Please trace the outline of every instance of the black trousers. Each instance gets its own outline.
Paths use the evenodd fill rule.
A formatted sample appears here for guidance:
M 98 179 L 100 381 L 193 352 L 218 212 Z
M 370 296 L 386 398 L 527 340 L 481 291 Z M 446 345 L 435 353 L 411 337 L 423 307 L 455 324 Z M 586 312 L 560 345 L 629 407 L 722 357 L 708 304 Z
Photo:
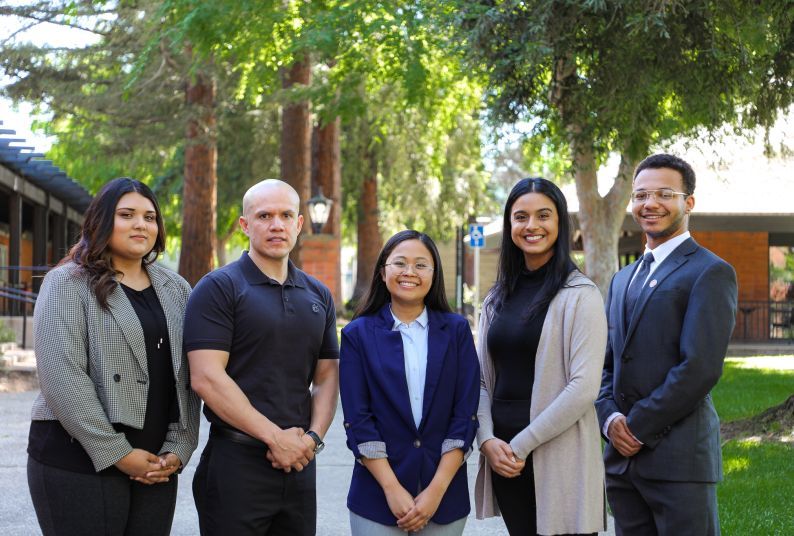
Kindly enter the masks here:
M 308 536 L 316 533 L 316 501 L 315 464 L 313 460 L 302 472 L 292 471 L 288 473 L 273 468 L 266 457 L 266 448 L 236 443 L 225 438 L 211 436 L 203 452 L 193 480 L 194 499 L 198 513 L 201 535 L 206 536 L 224 536 L 232 534 L 236 536 Z
M 74 472 L 43 464 L 29 457 L 27 467 L 28 485 L 38 521 L 44 536 L 102 535 L 109 536 L 167 536 L 170 532 L 176 504 L 177 488 L 177 474 L 172 475 L 167 483 L 147 485 L 136 482 L 124 476 L 104 476 Z

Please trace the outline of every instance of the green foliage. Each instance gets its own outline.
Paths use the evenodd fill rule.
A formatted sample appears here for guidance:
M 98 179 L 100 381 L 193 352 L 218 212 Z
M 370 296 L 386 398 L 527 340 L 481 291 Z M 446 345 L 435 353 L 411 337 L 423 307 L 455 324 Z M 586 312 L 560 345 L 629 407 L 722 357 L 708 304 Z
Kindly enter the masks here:
M 112 177 L 132 176 L 152 185 L 163 209 L 170 246 L 174 246 L 180 235 L 185 132 L 188 114 L 185 104 L 185 82 L 190 73 L 190 59 L 183 50 L 172 50 L 164 46 L 151 46 L 161 29 L 154 23 L 161 4 L 155 0 L 147 2 L 122 3 L 101 19 L 78 17 L 83 25 L 95 24 L 102 37 L 95 44 L 73 49 L 54 49 L 26 44 L 7 44 L 3 49 L 0 68 L 14 80 L 3 92 L 13 99 L 40 103 L 40 108 L 53 114 L 52 120 L 39 124 L 40 129 L 57 139 L 47 156 L 62 165 L 93 193 Z M 236 98 L 241 76 L 234 65 L 218 61 L 206 68 L 216 80 L 216 107 L 218 142 L 218 173 L 217 233 L 222 242 L 232 238 L 243 192 L 256 180 L 277 175 L 278 107 L 272 102 L 255 107 Z M 91 2 L 76 2 L 81 10 L 87 10 Z M 50 8 L 55 13 L 58 5 Z
M 180 0 L 164 2 L 167 24 L 166 35 L 176 49 L 189 41 L 197 62 L 209 58 L 232 63 L 240 82 L 235 95 L 250 103 L 281 102 L 308 98 L 321 123 L 338 116 L 343 121 L 343 235 L 353 237 L 362 178 L 375 168 L 379 183 L 381 222 L 386 233 L 410 225 L 445 239 L 479 205 L 486 203 L 485 178 L 481 162 L 479 119 L 481 87 L 464 69 L 459 53 L 451 43 L 452 29 L 438 24 L 439 7 L 430 2 L 386 2 L 370 0 L 299 2 L 220 1 L 211 3 Z M 307 88 L 282 90 L 278 71 L 306 53 L 314 58 L 313 83 Z
M 486 181 L 480 154 L 481 84 L 462 66 L 460 52 L 451 44 L 452 28 L 438 24 L 448 7 L 429 2 L 331 1 L 238 1 L 153 0 L 118 4 L 118 10 L 102 19 L 102 38 L 97 44 L 73 51 L 10 47 L 1 65 L 15 80 L 6 93 L 16 100 L 40 101 L 55 117 L 45 128 L 58 139 L 49 156 L 69 164 L 68 171 L 94 190 L 114 175 L 132 175 L 154 185 L 166 212 L 169 236 L 179 236 L 184 137 L 187 112 L 184 101 L 184 81 L 198 68 L 217 79 L 218 201 L 218 239 L 233 238 L 241 195 L 254 180 L 278 175 L 279 106 L 297 99 L 309 99 L 320 123 L 340 115 L 345 131 L 343 169 L 345 235 L 354 225 L 362 174 L 368 167 L 359 157 L 362 146 L 373 153 L 382 197 L 380 205 L 384 230 L 389 232 L 411 225 L 444 239 L 470 214 L 487 207 Z M 281 90 L 280 70 L 308 52 L 314 60 L 313 84 L 307 88 Z M 76 2 L 84 10 L 90 2 Z
M 452 2 L 460 7 L 457 18 L 461 39 L 465 38 L 472 61 L 486 70 L 488 76 L 489 102 L 494 116 L 501 120 L 533 120 L 535 143 L 528 156 L 539 157 L 538 144 L 554 155 L 563 152 L 573 138 L 588 140 L 600 162 L 613 150 L 641 158 L 650 146 L 680 134 L 694 133 L 699 126 L 714 129 L 726 122 L 770 126 L 779 111 L 792 103 L 794 11 L 786 0 L 739 2 L 734 0 L 685 2 L 625 1 L 485 1 Z
M 0 319 L 0 343 L 12 342 L 16 342 L 16 334 L 14 330 L 8 327 L 2 319 Z

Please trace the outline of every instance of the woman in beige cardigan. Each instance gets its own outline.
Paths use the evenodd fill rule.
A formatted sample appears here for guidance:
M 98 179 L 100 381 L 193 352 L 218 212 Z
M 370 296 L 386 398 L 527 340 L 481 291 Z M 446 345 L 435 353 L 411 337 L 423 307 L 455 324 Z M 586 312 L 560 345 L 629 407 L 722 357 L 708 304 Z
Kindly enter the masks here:
M 565 199 L 558 187 L 545 179 L 531 178 L 519 181 L 512 190 L 505 206 L 502 244 L 497 281 L 486 298 L 479 327 L 478 350 L 481 366 L 478 441 L 481 453 L 475 491 L 476 514 L 479 519 L 502 514 L 511 536 L 535 535 L 592 534 L 606 529 L 606 508 L 600 436 L 593 403 L 598 393 L 606 343 L 607 329 L 602 298 L 596 286 L 578 270 L 570 259 L 571 227 Z

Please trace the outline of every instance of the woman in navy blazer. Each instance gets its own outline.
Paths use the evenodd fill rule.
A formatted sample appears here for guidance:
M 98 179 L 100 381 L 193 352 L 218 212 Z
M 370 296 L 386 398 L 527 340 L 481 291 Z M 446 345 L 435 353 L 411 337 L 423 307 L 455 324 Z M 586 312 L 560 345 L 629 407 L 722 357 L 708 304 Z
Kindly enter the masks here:
M 400 534 L 419 531 L 431 535 L 461 535 L 470 508 L 465 459 L 473 441 L 478 423 L 476 416 L 479 394 L 479 366 L 470 328 L 465 318 L 452 313 L 444 294 L 443 274 L 437 247 L 427 235 L 407 229 L 390 238 L 379 255 L 369 290 L 355 313 L 354 320 L 342 330 L 340 369 L 340 388 L 348 446 L 357 458 L 347 501 L 353 535 Z

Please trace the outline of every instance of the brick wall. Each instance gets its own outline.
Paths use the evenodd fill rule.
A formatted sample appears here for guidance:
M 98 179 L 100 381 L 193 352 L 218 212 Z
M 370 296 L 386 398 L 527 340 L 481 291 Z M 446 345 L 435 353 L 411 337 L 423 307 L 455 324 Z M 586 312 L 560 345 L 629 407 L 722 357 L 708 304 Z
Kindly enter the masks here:
M 768 234 L 764 232 L 705 232 L 693 231 L 692 235 L 697 242 L 728 262 L 733 266 L 737 274 L 740 301 L 765 301 L 769 299 L 769 251 Z
M 718 231 L 698 232 L 693 231 L 692 235 L 699 244 L 710 250 L 733 266 L 737 274 L 740 308 L 737 314 L 737 321 L 734 333 L 734 338 L 763 340 L 768 336 L 769 314 L 766 306 L 762 307 L 740 302 L 766 302 L 769 298 L 769 251 L 768 232 L 722 232 Z
M 301 258 L 302 270 L 323 282 L 330 290 L 334 299 L 337 310 L 341 309 L 343 305 L 341 298 L 341 278 L 340 239 L 329 234 L 306 235 L 301 238 Z

